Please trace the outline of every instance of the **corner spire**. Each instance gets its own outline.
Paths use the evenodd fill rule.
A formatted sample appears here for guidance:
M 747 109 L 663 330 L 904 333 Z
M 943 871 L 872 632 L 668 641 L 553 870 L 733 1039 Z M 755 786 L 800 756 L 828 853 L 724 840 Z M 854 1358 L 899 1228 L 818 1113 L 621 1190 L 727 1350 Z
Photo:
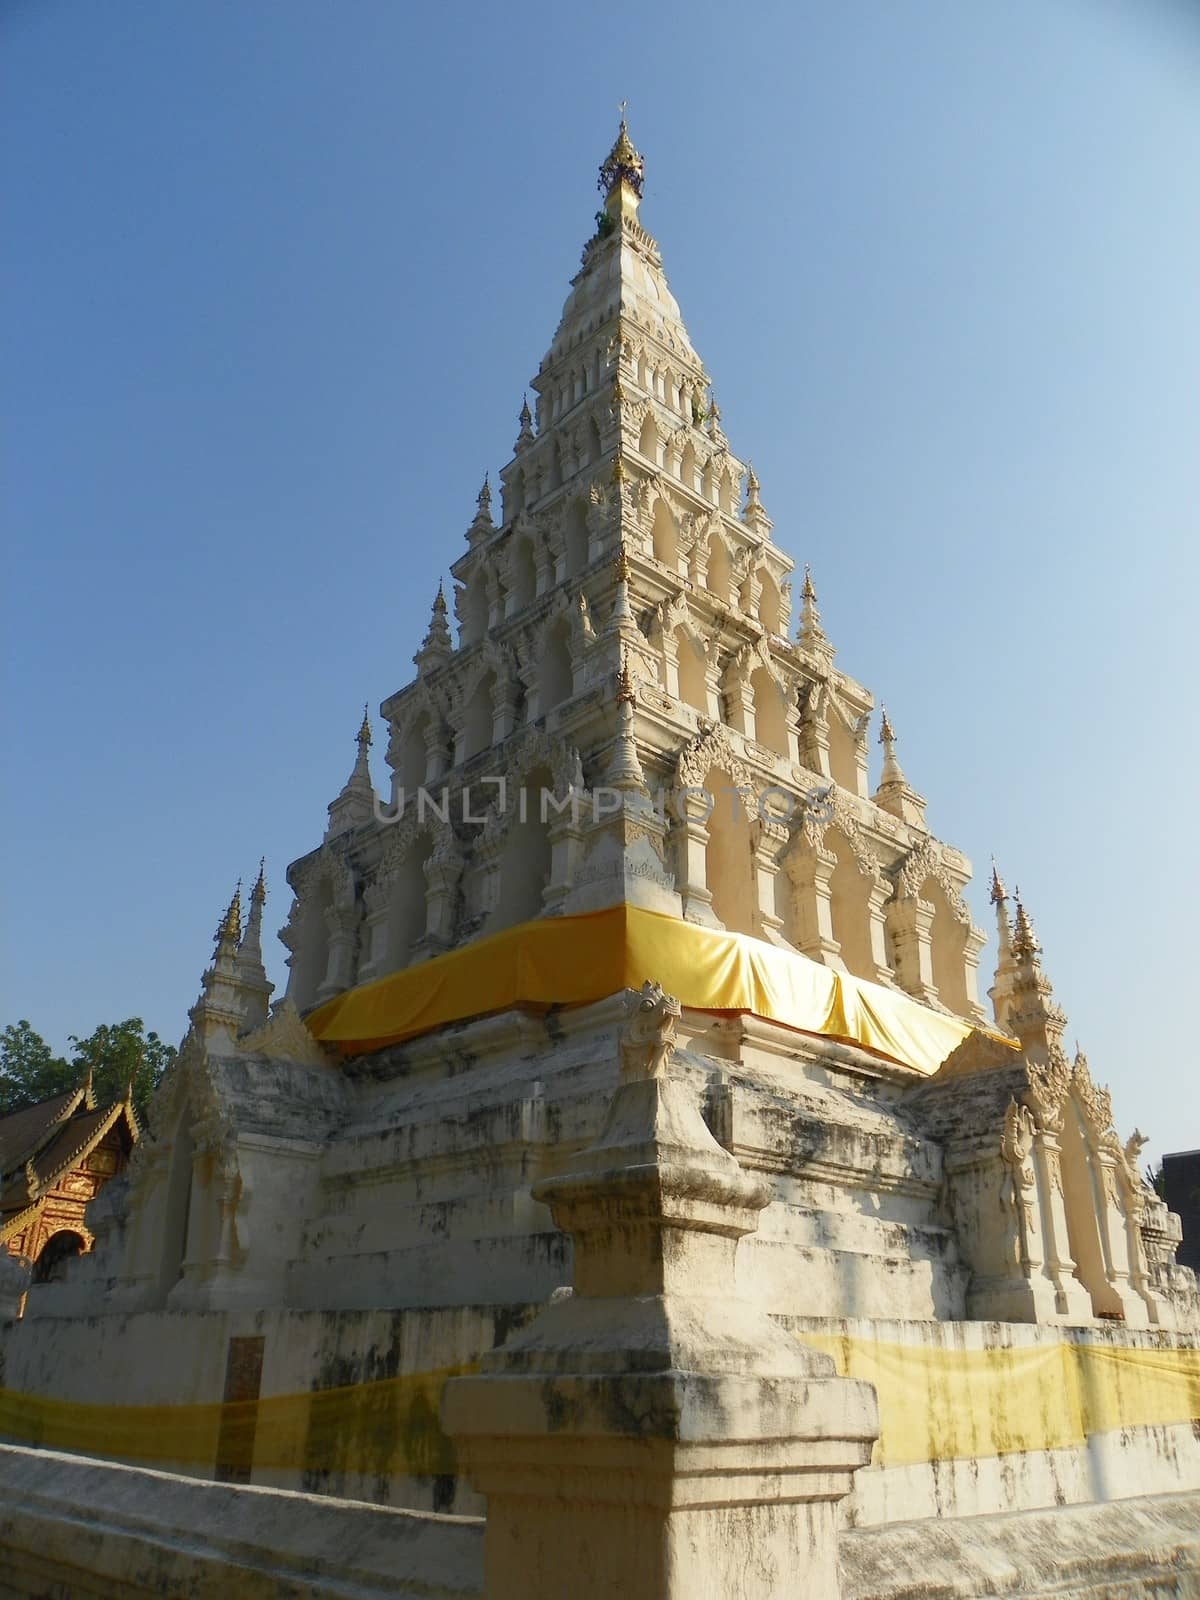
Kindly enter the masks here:
M 925 801 L 910 785 L 896 755 L 896 735 L 885 708 L 881 706 L 882 716 L 879 743 L 884 747 L 884 758 L 880 784 L 873 798 L 875 803 L 883 810 L 905 822 L 920 828 L 925 829 Z
M 606 779 L 609 785 L 620 791 L 643 792 L 645 788 L 645 776 L 639 761 L 632 727 L 636 694 L 630 669 L 628 651 L 622 646 L 621 666 L 617 678 L 617 702 L 620 725 Z
M 242 881 L 239 877 L 233 895 L 219 923 L 215 943 L 219 954 L 224 946 L 228 946 L 231 951 L 236 948 L 242 938 L 242 918 L 241 895 Z
M 806 651 L 832 659 L 834 652 L 824 631 L 817 601 L 817 596 L 809 565 L 806 563 L 801 599 L 801 613 L 799 626 L 797 630 L 797 643 Z
M 351 774 L 339 795 L 329 806 L 329 823 L 325 835 L 327 839 L 369 820 L 373 814 L 375 797 L 369 766 L 369 754 L 372 738 L 368 705 L 364 705 L 363 719 L 356 736 L 357 754 Z
M 520 453 L 535 442 L 535 436 L 533 428 L 533 418 L 526 393 L 523 397 L 523 402 L 519 416 L 519 433 L 514 446 L 514 456 Z
M 475 516 L 468 530 L 468 541 L 472 546 L 496 531 L 491 509 L 492 494 L 489 477 L 486 473 L 483 483 L 477 497 L 477 508 Z
M 762 538 L 768 538 L 773 525 L 762 504 L 760 496 L 760 482 L 751 463 L 747 470 L 747 502 L 741 518 L 742 522 Z
M 1065 1013 L 1054 1002 L 1052 985 L 1041 964 L 1041 947 L 1018 888 L 1015 892 L 1016 912 L 1011 944 L 1013 962 L 1012 995 L 1004 1025 L 1015 1035 L 1032 1058 L 1039 1061 L 1047 1059 L 1061 1049 L 1066 1023 Z
M 1012 946 L 1012 931 L 1008 914 L 1008 894 L 993 856 L 989 897 L 996 914 L 998 954 L 993 983 L 988 992 L 993 1006 L 993 1014 L 998 1027 L 1006 1027 L 1008 1014 L 1011 1008 L 1016 969 Z
M 267 978 L 263 960 L 261 935 L 263 912 L 267 895 L 265 876 L 265 858 L 260 858 L 259 871 L 250 895 L 250 909 L 245 930 L 237 952 L 236 965 L 238 980 L 244 992 L 244 1023 L 249 1026 L 258 1026 L 266 1021 L 270 996 L 274 986 Z
M 421 647 L 414 655 L 413 659 L 420 676 L 425 676 L 448 660 L 453 653 L 453 644 L 443 586 L 440 580 L 432 606 L 430 623 Z

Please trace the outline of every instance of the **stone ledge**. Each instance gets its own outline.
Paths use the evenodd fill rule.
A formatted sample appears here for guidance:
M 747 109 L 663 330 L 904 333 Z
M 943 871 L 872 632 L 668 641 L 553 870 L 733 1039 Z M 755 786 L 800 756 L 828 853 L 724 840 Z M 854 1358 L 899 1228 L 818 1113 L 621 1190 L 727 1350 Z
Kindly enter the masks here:
M 282 1490 L 222 1484 L 59 1453 L 0 1444 L 0 1595 L 81 1594 L 118 1597 L 142 1593 L 202 1600 L 301 1600 L 464 1600 L 482 1594 L 482 1520 L 408 1511 Z
M 971 1600 L 980 1595 L 1080 1600 L 1200 1600 L 1200 1490 L 1187 1493 L 1079 1505 L 992 1516 L 926 1520 L 843 1532 L 839 1542 L 843 1600 Z

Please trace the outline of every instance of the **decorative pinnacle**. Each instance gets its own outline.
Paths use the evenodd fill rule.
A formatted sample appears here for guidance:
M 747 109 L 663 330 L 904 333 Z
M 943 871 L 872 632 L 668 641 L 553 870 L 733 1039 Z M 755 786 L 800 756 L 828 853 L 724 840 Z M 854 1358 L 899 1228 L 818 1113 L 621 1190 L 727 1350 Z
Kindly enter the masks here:
M 999 874 L 995 858 L 993 855 L 992 860 L 992 872 L 990 892 L 990 900 L 993 905 L 998 906 L 1003 904 L 1007 899 L 1007 891 Z
M 630 575 L 630 566 L 627 547 L 621 540 L 613 564 L 613 575 L 618 583 L 626 583 Z
M 477 504 L 480 514 L 485 514 L 490 517 L 490 510 L 492 495 L 490 484 L 490 475 L 485 472 L 485 477 L 477 498 Z
M 514 448 L 514 455 L 534 442 L 533 419 L 528 402 L 527 394 L 525 393 L 519 417 L 519 433 Z
M 633 682 L 629 667 L 628 654 L 623 649 L 621 667 L 618 675 L 617 686 L 617 705 L 627 704 L 631 706 L 635 704 L 636 698 Z
M 611 150 L 599 170 L 598 188 L 607 198 L 623 183 L 627 184 L 639 201 L 642 197 L 644 177 L 644 160 L 629 138 L 626 121 L 622 115 L 618 136 Z
M 622 456 L 619 451 L 615 458 L 612 471 L 612 482 L 619 487 L 625 480 L 625 470 Z
M 369 716 L 369 707 L 365 702 L 362 722 L 356 738 L 360 754 L 364 754 L 372 743 L 372 735 Z
M 759 500 L 760 482 L 751 463 L 749 463 L 747 481 L 747 509 L 759 506 Z
M 811 574 L 811 568 L 806 562 L 804 572 L 804 582 L 802 590 L 802 599 L 806 602 L 815 603 L 817 599 L 816 593 Z
M 1022 902 L 1019 889 L 1015 891 L 1016 909 L 1012 947 L 1014 954 L 1029 961 L 1034 961 L 1039 953 L 1041 948 L 1031 921 Z
M 240 943 L 242 932 L 241 907 L 241 892 L 242 880 L 239 878 L 232 898 L 219 924 L 216 939 L 218 945 L 223 941 L 230 941 L 235 945 Z
M 894 729 L 890 721 L 885 707 L 881 706 L 882 720 L 878 743 L 885 745 L 894 744 L 896 737 Z
M 260 857 L 259 871 L 251 892 L 251 907 L 263 905 L 267 897 L 265 878 L 265 857 Z

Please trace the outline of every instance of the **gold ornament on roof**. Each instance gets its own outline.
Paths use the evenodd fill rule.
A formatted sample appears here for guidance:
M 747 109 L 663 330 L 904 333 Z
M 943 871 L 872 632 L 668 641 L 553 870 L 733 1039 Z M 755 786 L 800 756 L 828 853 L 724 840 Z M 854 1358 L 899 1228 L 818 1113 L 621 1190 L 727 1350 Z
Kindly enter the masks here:
M 372 736 L 370 724 L 368 704 L 364 704 L 363 720 L 356 737 L 360 750 L 364 750 L 372 745 Z
M 626 183 L 640 201 L 643 192 L 644 172 L 644 160 L 629 138 L 626 121 L 622 115 L 618 136 L 609 154 L 599 170 L 598 187 L 606 196 L 612 193 L 622 182 Z
M 613 564 L 613 575 L 618 583 L 624 583 L 628 581 L 631 572 L 627 548 L 623 540 L 619 545 Z
M 881 744 L 893 743 L 896 736 L 885 707 L 881 707 L 882 715 L 882 720 L 879 738 Z

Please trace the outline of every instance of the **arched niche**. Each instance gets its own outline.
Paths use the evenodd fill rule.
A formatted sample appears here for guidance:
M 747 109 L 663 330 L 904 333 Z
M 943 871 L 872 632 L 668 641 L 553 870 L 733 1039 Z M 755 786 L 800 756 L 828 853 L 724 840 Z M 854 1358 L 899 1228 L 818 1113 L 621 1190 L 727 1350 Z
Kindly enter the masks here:
M 766 668 L 759 666 L 750 677 L 753 696 L 756 740 L 780 756 L 788 757 L 788 738 L 785 702 L 783 692 Z
M 831 706 L 827 722 L 830 775 L 835 782 L 852 794 L 859 794 L 859 770 L 854 736 L 836 711 Z
M 561 619 L 550 626 L 546 633 L 538 666 L 538 713 L 543 716 L 570 698 L 573 691 L 573 672 L 568 643 L 567 623 Z
M 498 894 L 494 911 L 488 920 L 487 931 L 491 933 L 536 918 L 542 911 L 551 868 L 552 852 L 547 822 L 542 821 L 540 801 L 542 789 L 553 790 L 553 778 L 548 768 L 538 768 L 525 775 L 521 787 L 525 798 L 524 817 L 517 796 L 513 800 L 514 810 L 500 856 Z
M 425 830 L 416 835 L 395 871 L 389 886 L 385 952 L 383 972 L 397 971 L 407 965 L 412 957 L 414 945 L 425 935 L 427 909 L 424 864 L 432 850 L 432 839 Z
M 748 934 L 756 933 L 755 905 L 756 901 L 749 818 L 745 796 L 739 801 L 732 792 L 733 782 L 727 771 L 713 767 L 706 778 L 705 787 L 712 797 L 713 807 L 707 823 L 708 837 L 706 848 L 706 883 L 712 898 L 712 911 L 727 930 Z
M 468 700 L 463 712 L 462 735 L 462 760 L 469 760 L 491 746 L 493 736 L 495 675 L 489 671 L 482 676 Z
M 695 490 L 697 486 L 697 466 L 696 453 L 690 439 L 685 444 L 681 457 L 679 468 L 679 477 L 682 484 L 690 490 Z
M 966 967 L 966 947 L 970 925 L 956 916 L 945 888 L 937 877 L 928 877 L 920 890 L 920 898 L 935 908 L 930 933 L 930 947 L 933 983 L 941 1003 L 960 1016 L 971 1016 L 973 1008 L 967 990 Z
M 689 630 L 681 625 L 676 628 L 674 635 L 678 665 L 679 698 L 701 714 L 708 716 L 708 701 L 705 657 L 701 646 Z
M 536 592 L 536 569 L 532 539 L 525 535 L 518 535 L 514 538 L 509 568 L 509 583 L 515 611 L 532 603 Z
M 730 515 L 734 514 L 735 488 L 732 474 L 727 472 L 721 475 L 718 487 L 718 502 L 720 510 L 726 514 Z
M 726 605 L 731 604 L 732 569 L 730 559 L 724 541 L 718 534 L 714 533 L 710 537 L 708 544 L 708 557 L 705 582 L 708 589 L 715 599 Z
M 835 825 L 825 830 L 823 847 L 837 858 L 830 879 L 832 933 L 838 943 L 842 960 L 850 974 L 872 981 L 878 981 L 871 931 L 871 878 L 860 869 L 851 840 Z
M 588 564 L 588 534 L 585 509 L 581 501 L 574 499 L 567 508 L 564 519 L 563 530 L 566 559 L 566 572 L 569 577 L 584 571 Z
M 655 507 L 652 528 L 652 546 L 654 557 L 674 572 L 678 570 L 678 531 L 676 522 L 666 502 L 660 496 Z
M 487 632 L 489 610 L 486 577 L 481 564 L 471 573 L 466 586 L 463 605 L 462 644 L 468 645 L 480 642 Z
M 655 465 L 660 465 L 659 442 L 657 427 L 653 415 L 648 413 L 642 423 L 639 438 L 639 452 Z
M 430 724 L 429 712 L 422 712 L 410 721 L 401 745 L 399 763 L 396 769 L 397 781 L 407 795 L 412 795 L 424 783 L 427 761 L 427 737 Z
M 778 635 L 782 632 L 781 621 L 781 603 L 779 589 L 770 573 L 760 569 L 761 588 L 758 611 L 758 619 L 769 634 Z

